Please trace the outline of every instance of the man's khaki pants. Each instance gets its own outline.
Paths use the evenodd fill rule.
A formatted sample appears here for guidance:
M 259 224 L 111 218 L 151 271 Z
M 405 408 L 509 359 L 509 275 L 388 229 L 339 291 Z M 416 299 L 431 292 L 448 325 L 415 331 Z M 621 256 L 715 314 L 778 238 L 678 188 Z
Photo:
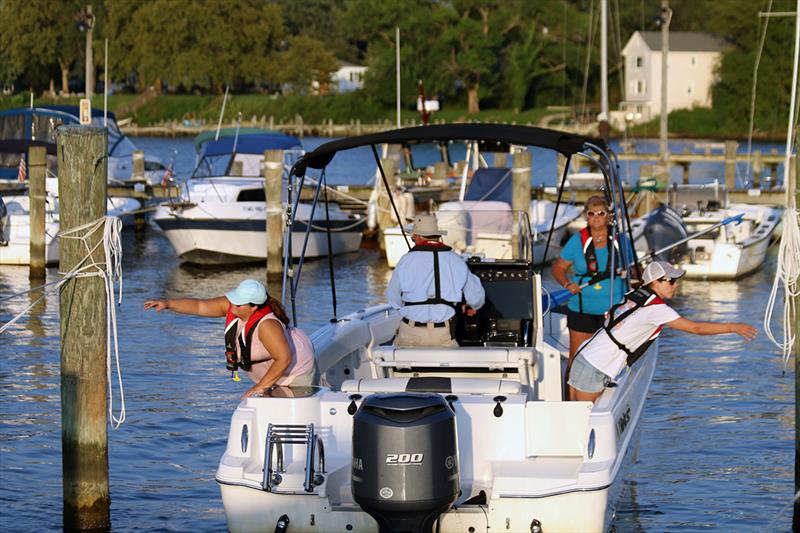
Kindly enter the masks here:
M 429 323 L 425 326 L 412 326 L 401 321 L 394 344 L 395 346 L 406 347 L 422 346 L 425 347 L 457 347 L 458 343 L 451 337 L 449 320 L 446 322 L 444 327 L 434 327 L 433 323 Z

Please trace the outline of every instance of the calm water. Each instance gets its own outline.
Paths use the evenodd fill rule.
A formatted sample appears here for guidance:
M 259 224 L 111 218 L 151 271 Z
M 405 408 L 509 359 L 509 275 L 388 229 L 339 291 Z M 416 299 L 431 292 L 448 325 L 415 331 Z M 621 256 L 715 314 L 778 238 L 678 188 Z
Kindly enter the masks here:
M 616 531 L 790 531 L 793 482 L 794 415 L 793 372 L 782 375 L 782 364 L 775 348 L 762 336 L 747 345 L 732 336 L 699 337 L 668 331 L 661 338 L 661 358 L 639 428 L 640 438 L 632 467 L 626 472 Z M 143 237 L 124 232 L 124 300 L 118 309 L 121 361 L 128 421 L 117 431 L 108 431 L 113 530 L 118 531 L 225 531 L 225 519 L 213 473 L 225 446 L 229 419 L 247 383 L 233 383 L 224 369 L 221 320 L 142 311 L 142 302 L 150 297 L 217 296 L 246 277 L 263 277 L 260 267 L 225 271 L 192 270 L 181 266 L 163 235 L 151 228 Z M 62 506 L 60 432 L 58 294 L 50 291 L 43 303 L 0 338 L 0 524 L 4 531 L 60 530 Z M 679 312 L 695 319 L 747 321 L 760 327 L 775 267 L 775 248 L 760 272 L 736 283 L 683 282 L 674 304 Z M 364 250 L 335 260 L 339 315 L 381 301 L 390 273 L 376 252 Z M 326 261 L 306 262 L 297 313 L 301 327 L 311 331 L 332 317 Z M 172 147 L 178 147 L 178 171 L 192 167 L 193 154 L 190 140 L 137 139 L 140 146 L 168 158 Z M 0 271 L 0 298 L 29 289 L 28 269 L 4 266 Z M 36 299 L 26 295 L 0 303 L 0 325 Z M 356 156 L 357 169 L 368 177 L 374 170 Z M 56 280 L 57 270 L 50 269 L 47 281 Z

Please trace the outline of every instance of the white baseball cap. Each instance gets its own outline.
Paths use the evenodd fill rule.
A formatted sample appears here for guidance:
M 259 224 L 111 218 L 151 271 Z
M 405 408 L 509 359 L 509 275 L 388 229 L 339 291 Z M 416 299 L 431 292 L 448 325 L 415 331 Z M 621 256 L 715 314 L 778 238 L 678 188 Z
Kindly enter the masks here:
M 256 280 L 252 279 L 248 279 L 243 281 L 234 289 L 226 293 L 225 296 L 232 304 L 237 305 L 253 304 L 260 305 L 266 302 L 268 297 L 267 291 L 264 285 Z
M 645 268 L 642 278 L 643 283 L 646 285 L 654 281 L 664 278 L 678 279 L 685 275 L 686 271 L 676 267 L 665 261 L 654 261 Z

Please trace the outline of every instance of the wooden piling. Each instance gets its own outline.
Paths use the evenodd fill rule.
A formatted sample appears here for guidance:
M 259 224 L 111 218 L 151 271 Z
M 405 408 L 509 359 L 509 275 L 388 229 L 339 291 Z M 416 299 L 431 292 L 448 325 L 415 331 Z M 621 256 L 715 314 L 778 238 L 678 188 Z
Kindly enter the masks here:
M 493 166 L 496 168 L 506 168 L 508 165 L 508 154 L 503 152 L 495 152 L 493 155 Z
M 753 150 L 752 173 L 752 183 L 751 188 L 756 189 L 760 188 L 761 177 L 763 171 L 762 154 L 761 150 Z
M 145 156 L 144 151 L 137 150 L 132 153 L 132 181 L 136 183 L 146 184 L 145 167 Z M 134 230 L 138 232 L 144 231 L 146 224 L 145 213 L 141 211 L 134 214 Z
M 439 161 L 434 164 L 433 177 L 432 175 L 431 184 L 432 186 L 447 187 L 447 177 L 448 167 L 447 163 L 443 161 Z
M 283 270 L 283 227 L 281 193 L 282 186 L 283 164 L 284 155 L 282 150 L 266 150 L 264 154 L 264 163 L 263 170 L 266 205 L 266 232 L 267 238 L 266 263 L 267 281 L 274 281 L 282 278 Z
M 729 140 L 725 142 L 724 155 L 725 159 L 724 166 L 724 170 L 725 186 L 727 190 L 732 190 L 736 188 L 736 151 L 738 147 L 738 141 Z
M 110 527 L 107 428 L 106 329 L 106 299 L 104 283 L 101 277 L 72 278 L 62 287 L 60 301 L 62 449 L 63 483 L 63 530 L 106 529 Z M 97 220 L 106 215 L 107 167 L 105 157 L 107 150 L 107 132 L 105 128 L 86 126 L 61 126 L 57 139 L 59 168 L 60 223 L 62 230 L 68 230 Z M 85 261 L 86 247 L 79 239 L 62 239 L 60 245 L 60 269 L 66 273 Z M 104 262 L 104 248 L 99 245 L 93 254 L 93 261 Z M 102 237 L 102 231 L 96 231 L 87 240 L 91 249 Z
M 567 163 L 567 159 L 564 155 L 557 151 L 556 156 L 556 180 L 559 187 L 560 187 L 563 180 L 564 174 L 566 167 Z
M 690 163 L 681 163 L 680 165 L 682 168 L 682 183 L 684 184 L 688 184 L 689 182 Z
M 532 153 L 528 150 L 524 150 L 513 154 L 512 179 L 512 211 L 523 213 L 528 213 L 531 199 L 531 183 Z M 514 232 L 512 238 L 512 253 L 514 258 L 520 258 L 518 236 L 519 232 Z M 527 220 L 527 218 L 521 217 L 516 220 L 522 222 Z
M 46 275 L 45 213 L 46 189 L 46 147 L 32 146 L 29 150 L 28 158 L 29 176 L 28 188 L 30 221 L 30 238 L 29 247 L 30 258 L 29 279 L 44 279 Z

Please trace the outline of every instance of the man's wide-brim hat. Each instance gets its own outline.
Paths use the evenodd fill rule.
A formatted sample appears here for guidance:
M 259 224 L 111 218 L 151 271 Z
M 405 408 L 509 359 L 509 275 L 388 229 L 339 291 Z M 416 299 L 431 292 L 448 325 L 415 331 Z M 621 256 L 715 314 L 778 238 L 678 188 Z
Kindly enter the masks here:
M 405 230 L 424 237 L 433 237 L 446 235 L 448 231 L 439 229 L 436 217 L 434 215 L 425 214 L 416 216 L 412 225 L 405 228 Z
M 678 268 L 665 261 L 656 261 L 649 264 L 645 269 L 642 278 L 642 280 L 645 285 L 657 280 L 664 278 L 677 279 L 681 278 L 686 272 L 685 270 Z

